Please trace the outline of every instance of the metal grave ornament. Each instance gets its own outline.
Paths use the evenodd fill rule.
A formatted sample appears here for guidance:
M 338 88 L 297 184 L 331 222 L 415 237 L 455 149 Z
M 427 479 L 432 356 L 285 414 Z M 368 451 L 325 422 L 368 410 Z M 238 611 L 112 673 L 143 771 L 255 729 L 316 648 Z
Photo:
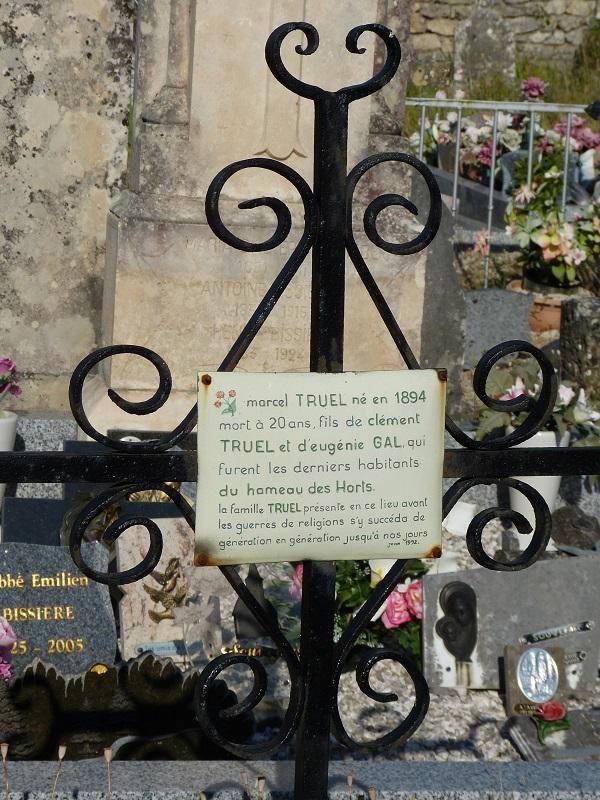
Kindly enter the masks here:
M 559 685 L 559 676 L 557 663 L 549 652 L 542 648 L 534 647 L 527 650 L 521 655 L 517 664 L 517 680 L 519 688 L 528 700 L 535 703 L 545 703 L 554 697 Z
M 431 370 L 324 374 L 279 374 L 217 373 L 199 375 L 198 426 L 198 487 L 195 562 L 199 566 L 313 559 L 330 559 L 435 557 L 441 553 L 442 484 L 445 374 Z

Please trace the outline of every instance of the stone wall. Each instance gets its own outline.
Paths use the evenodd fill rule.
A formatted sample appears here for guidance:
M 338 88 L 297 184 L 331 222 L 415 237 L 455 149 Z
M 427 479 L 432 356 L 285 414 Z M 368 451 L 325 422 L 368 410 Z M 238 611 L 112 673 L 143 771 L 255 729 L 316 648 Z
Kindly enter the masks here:
M 591 21 L 600 11 L 600 3 L 596 0 L 488 0 L 487 5 L 500 12 L 514 33 L 519 57 L 534 60 L 570 60 Z M 429 67 L 417 75 L 416 84 L 438 76 L 442 67 L 451 63 L 454 51 L 454 32 L 459 23 L 470 16 L 478 2 L 485 5 L 481 0 L 414 0 L 411 18 L 412 43 L 417 62 Z
M 107 210 L 124 182 L 127 158 L 127 130 L 131 85 L 135 0 L 0 0 L 0 355 L 14 358 L 25 375 L 23 401 L 15 404 L 16 410 L 67 407 L 68 380 L 77 362 L 97 345 L 99 338 Z

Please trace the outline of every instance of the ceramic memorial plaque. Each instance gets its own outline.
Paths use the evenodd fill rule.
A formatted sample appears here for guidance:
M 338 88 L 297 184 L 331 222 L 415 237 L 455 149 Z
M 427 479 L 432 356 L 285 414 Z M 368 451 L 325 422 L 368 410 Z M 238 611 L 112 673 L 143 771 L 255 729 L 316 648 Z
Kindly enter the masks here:
M 435 557 L 441 553 L 441 493 L 445 392 L 445 373 L 432 370 L 328 374 L 281 374 L 215 373 L 199 375 L 198 425 L 198 485 L 195 562 L 199 566 L 313 559 L 341 559 Z
M 116 652 L 115 623 L 108 588 L 87 578 L 74 565 L 68 548 L 6 542 L 0 546 L 0 614 L 11 626 L 16 636 L 13 649 L 12 669 L 13 675 L 36 658 L 53 665 L 63 673 L 79 673 L 96 663 L 113 664 Z M 103 572 L 107 569 L 108 553 L 100 544 L 82 544 L 83 559 L 92 568 Z

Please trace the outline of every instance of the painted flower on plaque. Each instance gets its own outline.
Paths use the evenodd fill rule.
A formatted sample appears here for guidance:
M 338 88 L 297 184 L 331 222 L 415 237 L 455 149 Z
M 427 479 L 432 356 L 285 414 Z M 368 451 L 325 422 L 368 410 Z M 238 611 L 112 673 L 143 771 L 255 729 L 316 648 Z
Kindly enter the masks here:
M 224 391 L 220 390 L 216 392 L 216 400 L 214 404 L 216 408 L 222 408 L 221 412 L 223 415 L 228 414 L 232 416 L 234 415 L 237 409 L 236 398 L 236 392 L 234 389 L 230 389 L 226 395 Z
M 571 724 L 567 716 L 566 709 L 563 704 L 556 700 L 552 700 L 538 705 L 535 709 L 532 719 L 536 726 L 538 737 L 540 744 L 544 745 L 547 737 L 552 734 L 570 729 Z
M 545 721 L 548 722 L 564 719 L 566 715 L 566 708 L 558 701 L 552 700 L 545 703 L 538 705 L 535 710 L 535 714 Z

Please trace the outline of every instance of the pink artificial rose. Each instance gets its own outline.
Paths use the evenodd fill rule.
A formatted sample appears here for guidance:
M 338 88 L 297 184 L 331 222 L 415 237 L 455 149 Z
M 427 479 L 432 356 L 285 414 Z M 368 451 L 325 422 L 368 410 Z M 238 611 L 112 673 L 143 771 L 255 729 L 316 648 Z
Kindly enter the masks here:
M 419 620 L 423 618 L 423 585 L 421 580 L 415 580 L 409 584 L 405 592 L 408 609 L 413 616 L 414 617 Z
M 10 680 L 12 676 L 10 664 L 4 660 L 0 660 L 0 680 L 4 680 L 6 683 Z
M 381 618 L 383 625 L 389 629 L 394 629 L 411 620 L 411 614 L 408 607 L 406 597 L 406 593 L 395 590 L 389 596 L 386 603 L 386 607 Z
M 11 649 L 17 637 L 9 623 L 2 617 L 0 617 L 0 660 L 3 659 L 9 664 L 12 658 Z
M 0 376 L 7 373 L 14 374 L 16 371 L 16 366 L 15 362 L 8 358 L 0 358 Z
M 22 395 L 22 390 L 19 386 L 13 385 L 12 385 L 8 387 L 8 392 L 14 396 L 18 397 Z
M 301 600 L 302 594 L 303 568 L 303 563 L 301 562 L 295 567 L 291 585 L 289 589 L 289 593 L 292 598 L 297 601 Z

